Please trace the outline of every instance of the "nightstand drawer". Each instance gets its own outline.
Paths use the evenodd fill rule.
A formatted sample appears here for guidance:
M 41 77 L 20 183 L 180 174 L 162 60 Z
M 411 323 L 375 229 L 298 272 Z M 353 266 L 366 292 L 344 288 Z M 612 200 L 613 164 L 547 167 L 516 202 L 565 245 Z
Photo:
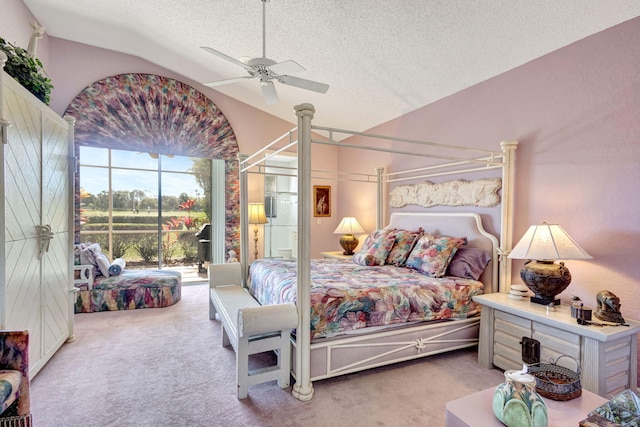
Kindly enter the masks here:
M 580 356 L 581 336 L 546 325 L 535 322 L 533 321 L 531 337 L 539 341 L 541 348 L 540 357 L 542 362 L 547 362 L 551 359 L 555 360 L 562 355 L 566 355 L 576 359 L 580 364 Z M 559 364 L 573 370 L 576 370 L 576 363 L 569 359 L 559 361 Z
M 522 337 L 530 337 L 531 333 L 531 321 L 511 314 L 499 311 L 494 311 L 494 335 L 493 364 L 498 367 L 505 370 L 510 369 L 521 369 L 523 364 L 522 359 Z
M 531 328 L 531 321 L 525 318 L 517 316 L 505 312 L 499 311 L 495 311 L 495 328 L 504 328 L 506 329 L 501 329 L 506 331 L 512 328 L 519 326 L 523 329 L 527 331 L 526 336 L 529 336 L 529 332 Z

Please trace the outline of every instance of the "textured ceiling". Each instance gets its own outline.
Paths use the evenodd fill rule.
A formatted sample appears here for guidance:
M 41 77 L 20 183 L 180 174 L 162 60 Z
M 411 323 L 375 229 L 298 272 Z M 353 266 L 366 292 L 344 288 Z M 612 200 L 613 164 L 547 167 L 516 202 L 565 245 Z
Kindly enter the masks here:
M 436 0 L 269 0 L 266 6 L 266 56 L 278 62 L 292 59 L 307 69 L 296 76 L 329 84 L 330 90 L 324 95 L 275 83 L 281 101 L 273 106 L 265 103 L 256 79 L 215 88 L 222 93 L 291 122 L 295 121 L 293 105 L 309 101 L 316 106 L 316 123 L 348 129 L 365 130 L 433 102 L 602 30 L 640 15 L 640 2 L 633 0 Z M 262 2 L 256 0 L 23 0 L 49 35 L 137 56 L 199 82 L 207 82 L 246 75 L 243 69 L 202 50 L 199 46 L 209 46 L 237 59 L 262 56 Z

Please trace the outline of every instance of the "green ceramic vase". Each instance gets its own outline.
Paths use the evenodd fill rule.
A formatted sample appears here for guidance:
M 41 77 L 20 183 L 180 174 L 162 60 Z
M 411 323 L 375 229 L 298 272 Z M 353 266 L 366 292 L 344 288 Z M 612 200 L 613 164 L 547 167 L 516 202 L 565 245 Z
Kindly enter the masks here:
M 536 392 L 535 388 L 536 382 L 534 377 L 521 371 L 508 370 L 504 372 L 505 378 L 505 382 L 499 385 L 494 392 L 493 401 L 493 411 L 496 416 L 502 423 L 508 427 L 547 427 L 548 421 L 547 408 L 541 396 Z

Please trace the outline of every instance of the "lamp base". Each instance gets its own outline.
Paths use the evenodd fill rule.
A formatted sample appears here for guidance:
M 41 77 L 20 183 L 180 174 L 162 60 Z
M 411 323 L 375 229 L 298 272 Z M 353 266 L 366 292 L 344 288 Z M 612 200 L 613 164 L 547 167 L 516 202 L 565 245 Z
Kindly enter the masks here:
M 531 295 L 530 300 L 533 303 L 544 305 L 548 305 L 553 303 L 556 306 L 560 305 L 562 300 L 558 299 L 553 299 L 539 298 Z
M 559 305 L 561 300 L 555 297 L 562 292 L 571 283 L 571 275 L 569 271 L 565 266 L 563 262 L 557 264 L 552 261 L 544 260 L 530 260 L 525 263 L 519 275 L 525 284 L 536 296 L 531 297 L 531 302 L 546 305 L 550 304 Z
M 354 250 L 357 246 L 359 241 L 353 234 L 346 234 L 341 237 L 339 241 L 341 246 L 344 250 L 343 255 L 354 255 Z

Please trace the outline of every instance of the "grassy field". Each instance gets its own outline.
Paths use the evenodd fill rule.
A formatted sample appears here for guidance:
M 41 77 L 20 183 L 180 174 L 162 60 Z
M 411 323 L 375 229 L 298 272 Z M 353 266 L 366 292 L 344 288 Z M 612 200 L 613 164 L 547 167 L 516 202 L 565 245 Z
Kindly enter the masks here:
M 163 218 L 176 217 L 188 217 L 201 219 L 202 221 L 206 221 L 206 214 L 203 212 L 188 212 L 181 210 L 176 211 L 163 211 L 162 215 Z M 113 217 L 140 216 L 146 216 L 157 217 L 157 210 L 152 210 L 148 213 L 145 211 L 140 211 L 139 213 L 135 214 L 130 211 L 113 211 Z M 109 215 L 106 211 L 96 211 L 83 209 L 82 214 L 88 218 L 100 217 Z
M 114 233 L 113 240 L 114 246 L 110 254 L 110 258 L 121 257 L 132 263 L 157 261 L 157 211 L 152 210 L 148 212 L 133 213 L 129 211 L 113 211 L 113 231 L 126 231 L 122 233 Z M 207 222 L 206 214 L 202 212 L 187 212 L 180 210 L 163 212 L 162 225 L 168 225 L 171 219 L 191 218 L 195 225 L 189 228 L 182 225 L 177 229 L 163 229 L 163 264 L 177 264 L 192 263 L 196 258 L 198 240 L 195 236 L 201 225 Z M 102 211 L 82 210 L 82 216 L 86 222 L 82 225 L 81 242 L 98 242 L 107 255 L 110 251 L 107 230 L 108 212 Z

